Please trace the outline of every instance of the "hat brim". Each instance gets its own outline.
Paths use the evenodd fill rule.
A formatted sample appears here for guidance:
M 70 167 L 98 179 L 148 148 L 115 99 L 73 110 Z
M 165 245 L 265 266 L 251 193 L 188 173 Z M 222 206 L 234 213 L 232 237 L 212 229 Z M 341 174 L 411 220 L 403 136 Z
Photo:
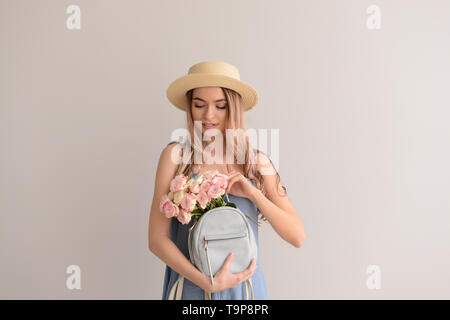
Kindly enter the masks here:
M 194 88 L 205 87 L 224 87 L 235 91 L 240 94 L 242 100 L 241 104 L 245 112 L 253 108 L 258 102 L 258 95 L 255 89 L 248 84 L 240 80 L 227 76 L 215 74 L 190 74 L 179 78 L 172 82 L 168 88 L 166 94 L 168 99 L 173 105 L 186 112 L 187 103 L 186 98 L 186 92 Z

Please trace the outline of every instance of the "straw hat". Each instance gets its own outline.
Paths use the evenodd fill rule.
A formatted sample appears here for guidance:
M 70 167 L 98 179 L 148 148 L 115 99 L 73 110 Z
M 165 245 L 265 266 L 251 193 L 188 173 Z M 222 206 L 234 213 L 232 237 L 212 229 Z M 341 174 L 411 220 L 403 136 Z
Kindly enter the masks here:
M 251 109 L 258 103 L 258 95 L 255 89 L 248 84 L 240 80 L 240 75 L 238 69 L 234 66 L 228 63 L 220 61 L 208 61 L 198 63 L 189 68 L 188 74 L 173 81 L 168 88 L 166 93 L 167 97 L 172 104 L 181 110 L 186 111 L 187 104 L 186 97 L 186 92 L 193 88 L 206 87 L 223 87 L 231 89 L 237 92 L 242 97 L 241 104 L 245 112 Z

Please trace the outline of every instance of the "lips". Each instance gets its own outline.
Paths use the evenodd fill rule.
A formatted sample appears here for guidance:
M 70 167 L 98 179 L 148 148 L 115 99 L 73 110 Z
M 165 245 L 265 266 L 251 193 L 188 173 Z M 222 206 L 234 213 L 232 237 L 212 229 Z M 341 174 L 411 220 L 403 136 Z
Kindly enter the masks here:
M 203 126 L 204 127 L 207 129 L 213 128 L 217 126 L 217 124 L 210 124 L 204 123 Z

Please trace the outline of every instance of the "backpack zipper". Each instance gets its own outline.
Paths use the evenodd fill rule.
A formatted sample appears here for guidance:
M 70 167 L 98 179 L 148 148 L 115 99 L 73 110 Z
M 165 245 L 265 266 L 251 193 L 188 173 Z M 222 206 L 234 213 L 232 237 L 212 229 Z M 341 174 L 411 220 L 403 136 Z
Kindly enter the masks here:
M 207 259 L 208 265 L 210 276 L 211 282 L 213 286 L 214 284 L 214 279 L 212 273 L 210 262 L 208 251 L 208 240 L 205 239 L 204 250 L 205 248 Z

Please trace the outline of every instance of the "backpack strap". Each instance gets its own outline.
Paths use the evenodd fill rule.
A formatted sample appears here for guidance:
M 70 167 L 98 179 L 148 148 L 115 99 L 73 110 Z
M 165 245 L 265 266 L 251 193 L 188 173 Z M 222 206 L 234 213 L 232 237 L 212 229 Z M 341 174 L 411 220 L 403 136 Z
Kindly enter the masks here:
M 254 295 L 253 288 L 251 280 L 251 278 L 249 278 L 249 279 L 245 281 L 246 291 L 246 296 L 247 300 L 250 300 L 249 297 L 249 286 L 251 290 L 251 298 L 252 296 L 251 300 L 255 300 L 254 299 Z
M 169 294 L 168 300 L 181 300 L 184 282 L 184 277 L 180 275 L 172 287 Z M 249 279 L 245 281 L 246 293 L 246 300 L 250 300 L 249 294 L 249 290 L 251 293 L 251 300 L 254 300 L 254 295 L 253 288 L 251 280 L 251 278 L 249 278 Z M 211 297 L 211 292 L 209 292 L 205 291 L 204 294 L 205 300 L 212 300 Z M 176 294 L 175 296 L 175 292 L 176 290 Z
M 253 218 L 248 215 L 244 213 L 245 216 L 252 221 L 258 226 L 260 226 L 260 223 Z M 228 195 L 228 193 L 225 193 L 226 199 L 227 197 L 227 202 L 230 202 Z
M 168 300 L 177 300 L 181 300 L 184 282 L 184 277 L 180 275 L 179 276 L 178 278 L 172 287 L 169 294 Z M 176 292 L 176 297 L 175 294 L 175 290 Z
M 184 277 L 180 275 L 176 281 L 173 285 L 170 291 L 169 295 L 168 300 L 181 300 L 184 282 Z M 211 293 L 206 291 L 204 292 L 205 298 L 205 300 L 211 300 Z M 176 294 L 175 296 L 175 292 L 176 290 Z

